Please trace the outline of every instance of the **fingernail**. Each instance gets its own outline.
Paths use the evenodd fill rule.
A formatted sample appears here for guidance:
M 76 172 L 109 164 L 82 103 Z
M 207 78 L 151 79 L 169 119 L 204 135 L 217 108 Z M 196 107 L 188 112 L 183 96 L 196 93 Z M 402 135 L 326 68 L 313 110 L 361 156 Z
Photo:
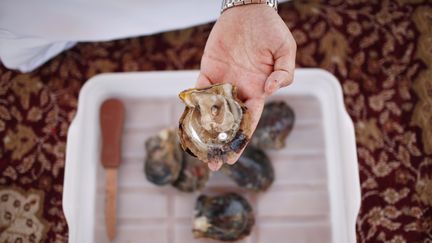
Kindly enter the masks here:
M 227 161 L 227 164 L 232 165 L 236 162 L 238 161 L 236 160 L 231 160 L 233 161 L 229 160 L 231 161 Z
M 275 90 L 273 91 L 275 91 L 280 88 L 280 82 L 277 80 L 275 80 L 274 83 Z
M 209 162 L 208 165 L 209 169 L 213 171 L 218 171 L 222 165 L 222 162 Z
M 277 80 L 273 80 L 270 84 L 268 89 L 268 93 L 271 94 L 275 92 L 279 87 L 279 84 Z

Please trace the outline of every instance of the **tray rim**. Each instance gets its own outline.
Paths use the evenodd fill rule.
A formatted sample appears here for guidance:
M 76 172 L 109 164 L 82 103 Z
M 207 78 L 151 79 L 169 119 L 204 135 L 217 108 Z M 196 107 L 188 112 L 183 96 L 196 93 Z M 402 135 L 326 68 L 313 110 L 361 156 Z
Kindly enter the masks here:
M 86 178 L 90 172 L 95 174 L 98 162 L 84 171 L 78 169 L 80 164 L 72 162 L 95 159 L 95 152 L 92 157 L 89 145 L 92 139 L 86 139 L 80 143 L 79 139 L 93 131 L 95 141 L 100 136 L 94 124 L 89 124 L 90 116 L 95 116 L 94 107 L 98 107 L 103 99 L 109 96 L 123 96 L 125 92 L 130 92 L 125 96 L 132 97 L 141 97 L 145 93 L 149 97 L 172 97 L 172 92 L 166 92 L 167 85 L 179 92 L 181 87 L 187 88 L 193 85 L 198 75 L 198 70 L 189 70 L 187 71 L 163 71 L 120 73 L 106 73 L 97 75 L 88 80 L 80 91 L 76 116 L 71 123 L 68 132 L 66 151 L 63 199 L 63 208 L 69 228 L 69 242 L 89 242 L 93 241 L 94 218 L 90 216 L 90 220 L 84 220 L 82 215 L 91 212 L 90 207 L 94 207 L 96 186 L 95 179 L 87 193 L 90 197 L 88 202 L 83 206 L 84 197 L 77 197 L 82 181 L 74 178 Z M 315 96 L 320 102 L 323 115 L 324 127 L 324 132 L 328 179 L 328 187 L 330 195 L 330 200 L 332 231 L 332 242 L 338 243 L 347 242 L 356 242 L 355 224 L 360 205 L 360 189 L 354 128 L 353 124 L 344 106 L 341 87 L 338 80 L 330 73 L 322 69 L 307 68 L 303 69 L 296 69 L 294 76 L 294 83 L 288 88 L 279 90 L 277 94 L 307 94 Z M 131 87 L 139 87 L 146 78 L 156 81 L 168 82 L 157 86 L 152 84 L 152 90 L 135 89 Z M 339 166 L 329 166 L 329 161 L 339 161 Z M 345 215 L 340 215 L 341 211 L 336 209 L 344 208 Z M 337 148 L 332 144 L 339 144 L 342 149 Z M 349 183 L 340 183 L 339 176 L 344 181 Z M 184 82 L 176 81 L 181 79 L 188 80 Z M 91 113 L 92 106 L 87 104 L 93 104 L 93 113 Z M 307 90 L 302 86 L 309 85 Z M 123 85 L 118 85 L 120 81 Z

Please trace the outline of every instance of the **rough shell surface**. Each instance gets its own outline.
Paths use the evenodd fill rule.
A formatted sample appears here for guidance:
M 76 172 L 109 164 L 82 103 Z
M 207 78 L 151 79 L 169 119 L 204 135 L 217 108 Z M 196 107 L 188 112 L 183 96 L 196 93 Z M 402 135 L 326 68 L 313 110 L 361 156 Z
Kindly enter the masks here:
M 210 238 L 223 241 L 233 241 L 241 239 L 249 235 L 255 222 L 252 208 L 245 198 L 235 193 L 229 193 L 218 196 L 212 197 L 201 195 L 197 200 L 195 209 L 196 211 L 194 219 L 193 232 L 195 238 Z
M 258 148 L 248 145 L 237 162 L 235 164 L 231 165 L 226 164 L 222 167 L 221 171 L 235 181 L 237 185 L 253 191 L 264 191 L 273 183 L 274 179 L 274 169 L 272 164 L 269 158 L 264 151 Z
M 232 84 L 223 84 L 215 85 L 200 89 L 191 89 L 181 92 L 179 96 L 186 106 L 185 110 L 180 119 L 179 126 L 179 135 L 181 144 L 184 149 L 201 160 L 206 163 L 210 162 L 220 164 L 229 160 L 243 149 L 247 143 L 251 135 L 251 127 L 250 115 L 243 103 L 237 98 L 236 88 Z
M 262 149 L 282 149 L 285 145 L 285 140 L 292 130 L 295 120 L 295 114 L 292 108 L 283 101 L 273 101 L 275 102 L 270 102 L 265 105 L 263 112 L 256 129 L 251 140 L 251 144 Z
M 177 180 L 172 185 L 179 190 L 185 192 L 192 192 L 203 189 L 209 178 L 210 172 L 208 166 L 197 158 L 183 151 L 183 161 L 182 165 L 183 165 Z
M 145 143 L 146 153 L 145 165 L 144 167 L 146 178 L 151 182 L 157 185 L 163 185 L 172 183 L 178 178 L 182 165 L 182 151 L 179 145 L 176 131 L 173 129 L 164 129 L 157 135 L 149 138 Z

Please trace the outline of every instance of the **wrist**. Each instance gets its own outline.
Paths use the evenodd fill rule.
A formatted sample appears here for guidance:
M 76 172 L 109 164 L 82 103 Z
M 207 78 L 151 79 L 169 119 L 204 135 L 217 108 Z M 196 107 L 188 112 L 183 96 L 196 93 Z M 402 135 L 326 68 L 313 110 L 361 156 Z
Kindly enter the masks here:
M 266 5 L 272 8 L 277 11 L 278 1 L 276 0 L 222 0 L 222 2 L 221 13 L 222 13 L 226 10 L 234 7 L 247 5 L 254 4 Z

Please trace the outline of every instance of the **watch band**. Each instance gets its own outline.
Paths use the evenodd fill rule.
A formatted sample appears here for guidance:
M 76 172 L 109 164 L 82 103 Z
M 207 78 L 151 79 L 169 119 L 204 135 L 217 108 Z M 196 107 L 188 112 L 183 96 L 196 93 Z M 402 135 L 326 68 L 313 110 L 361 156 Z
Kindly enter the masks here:
M 221 13 L 227 9 L 228 9 L 235 6 L 251 4 L 265 4 L 271 7 L 277 11 L 277 8 L 278 4 L 277 0 L 222 0 L 222 2 Z

